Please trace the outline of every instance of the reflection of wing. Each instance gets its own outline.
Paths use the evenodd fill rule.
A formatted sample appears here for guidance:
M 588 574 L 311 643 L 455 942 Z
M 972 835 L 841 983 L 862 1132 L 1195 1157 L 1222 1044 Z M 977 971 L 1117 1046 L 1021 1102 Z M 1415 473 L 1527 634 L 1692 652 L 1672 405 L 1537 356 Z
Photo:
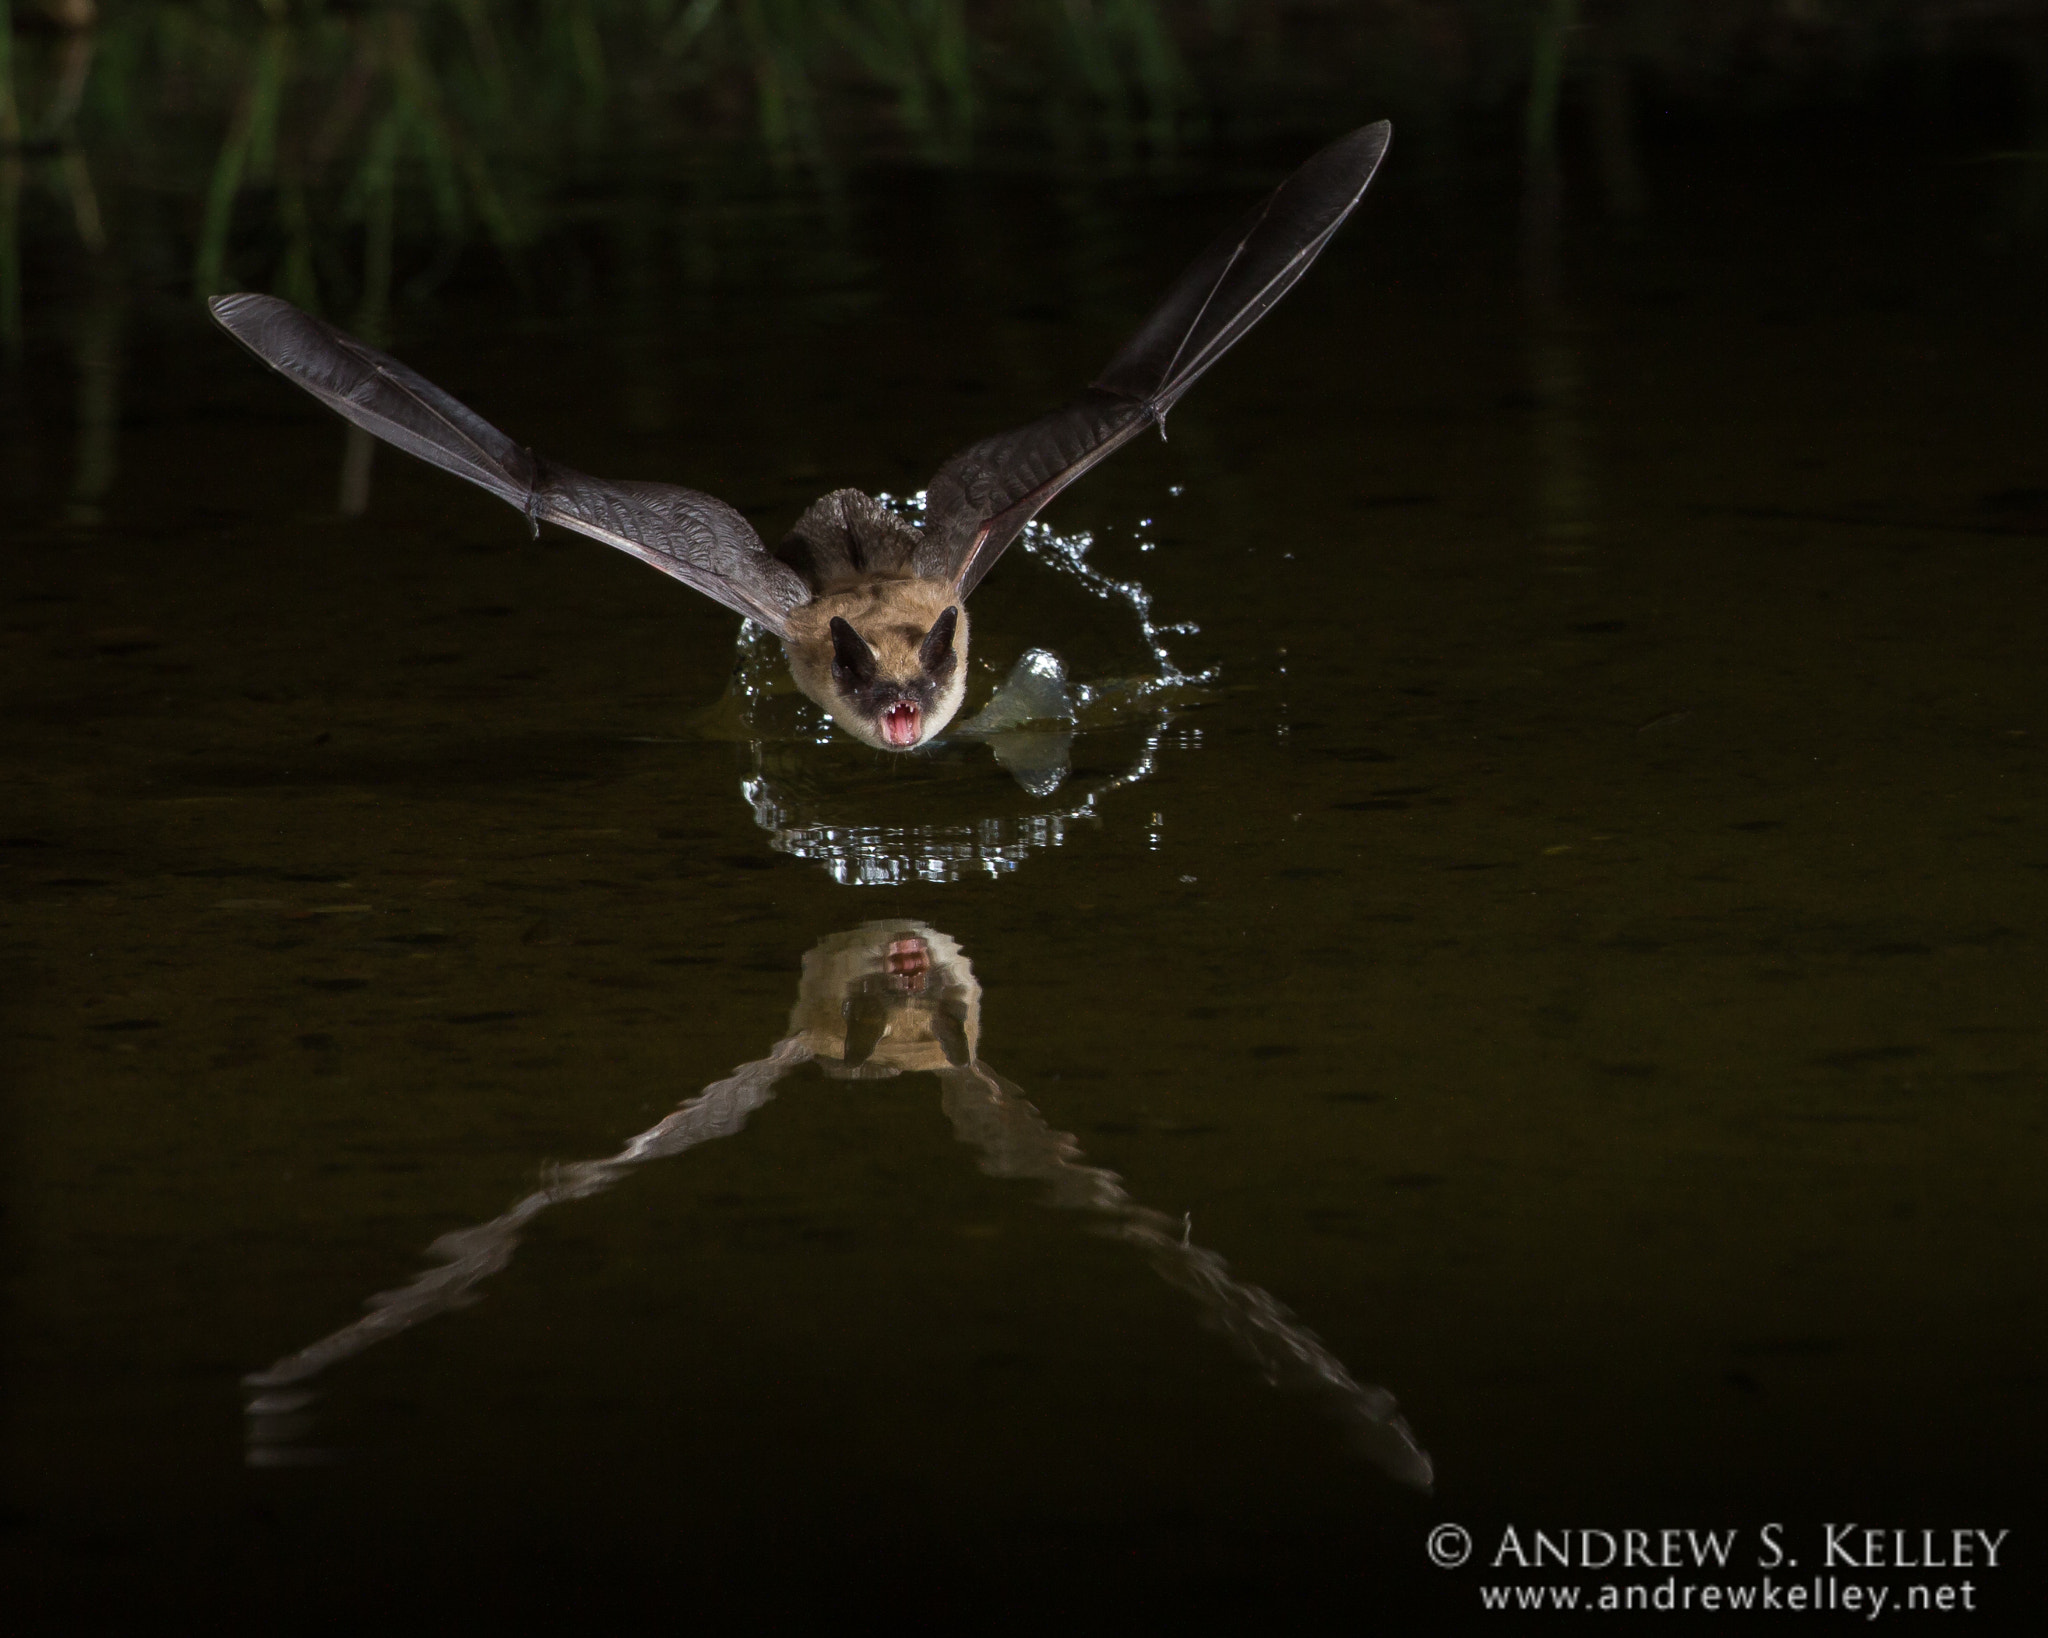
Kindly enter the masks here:
M 769 555 L 754 530 L 736 510 L 706 494 L 665 484 L 605 481 L 547 463 L 407 367 L 275 297 L 238 293 L 214 299 L 210 308 L 220 325 L 270 366 L 356 425 L 396 447 L 476 484 L 518 508 L 530 519 L 554 522 L 624 550 L 781 635 L 787 612 L 808 600 L 809 593 L 795 572 Z
M 1090 1212 L 1106 1220 L 1105 1232 L 1145 1249 L 1161 1277 L 1190 1294 L 1274 1383 L 1316 1390 L 1338 1409 L 1367 1455 L 1389 1475 L 1426 1491 L 1433 1485 L 1433 1467 L 1387 1389 L 1358 1382 L 1335 1356 L 1269 1292 L 1235 1279 L 1223 1257 L 1191 1242 L 1181 1224 L 1131 1198 L 1114 1172 L 1086 1164 L 1076 1138 L 1052 1129 L 1019 1089 L 978 1061 L 965 1067 L 940 1071 L 944 1108 L 959 1138 L 981 1150 L 983 1170 L 998 1177 L 1038 1179 L 1050 1185 L 1050 1203 L 1059 1208 Z
M 1314 155 L 1239 227 L 1214 243 L 1185 271 L 1150 317 L 1082 396 L 1067 408 L 976 444 L 952 457 L 927 486 L 926 545 L 916 564 L 921 575 L 952 578 L 961 597 L 970 593 L 1023 526 L 1065 486 L 1148 425 L 1160 424 L 1181 395 L 1298 281 L 1363 195 L 1386 150 L 1392 127 L 1383 121 L 1354 132 Z
M 296 1415 L 310 1396 L 295 1390 L 331 1367 L 430 1318 L 474 1301 L 477 1286 L 509 1265 L 525 1226 L 539 1213 L 561 1202 L 585 1198 L 608 1189 L 635 1165 L 681 1153 L 701 1143 L 738 1133 L 751 1113 L 772 1099 L 777 1081 L 812 1056 L 794 1037 L 780 1042 L 768 1057 L 745 1065 L 707 1088 L 609 1157 L 554 1168 L 545 1184 L 493 1220 L 441 1235 L 427 1250 L 436 1263 L 403 1287 L 371 1296 L 364 1317 L 243 1379 L 253 1393 L 247 1405 L 250 1465 L 269 1465 L 294 1459 L 289 1443 L 300 1431 Z

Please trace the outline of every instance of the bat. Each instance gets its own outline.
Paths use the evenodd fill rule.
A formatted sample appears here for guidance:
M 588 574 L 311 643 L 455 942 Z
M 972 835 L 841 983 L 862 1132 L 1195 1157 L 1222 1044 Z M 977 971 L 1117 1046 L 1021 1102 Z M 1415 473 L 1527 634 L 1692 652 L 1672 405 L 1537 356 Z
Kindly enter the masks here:
M 1361 199 L 1384 157 L 1392 127 L 1384 121 L 1360 128 L 1313 155 L 1239 225 L 1199 255 L 1093 383 L 1068 406 L 959 450 L 929 481 L 921 527 L 856 488 L 838 489 L 811 504 L 772 553 L 739 511 L 707 494 L 663 483 L 597 479 L 537 456 L 404 365 L 274 296 L 230 293 L 209 303 L 215 321 L 265 363 L 360 428 L 509 502 L 537 526 L 553 522 L 628 552 L 779 636 L 797 685 L 850 735 L 881 750 L 910 751 L 942 732 L 964 702 L 969 634 L 966 600 L 1029 521 L 1066 486 L 1147 427 L 1160 427 L 1180 396 L 1294 286 Z

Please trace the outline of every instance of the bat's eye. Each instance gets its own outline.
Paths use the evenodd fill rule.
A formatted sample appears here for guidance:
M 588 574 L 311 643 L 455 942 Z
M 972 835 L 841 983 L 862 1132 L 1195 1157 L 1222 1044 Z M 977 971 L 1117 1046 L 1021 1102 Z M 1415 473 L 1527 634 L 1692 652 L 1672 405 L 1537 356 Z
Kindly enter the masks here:
M 954 643 L 958 621 L 958 606 L 949 606 L 938 618 L 919 646 L 920 666 L 929 677 L 941 678 L 951 671 L 955 660 Z
M 841 685 L 850 689 L 867 686 L 875 680 L 878 670 L 878 663 L 873 650 L 843 617 L 834 617 L 829 624 L 833 647 L 833 677 Z

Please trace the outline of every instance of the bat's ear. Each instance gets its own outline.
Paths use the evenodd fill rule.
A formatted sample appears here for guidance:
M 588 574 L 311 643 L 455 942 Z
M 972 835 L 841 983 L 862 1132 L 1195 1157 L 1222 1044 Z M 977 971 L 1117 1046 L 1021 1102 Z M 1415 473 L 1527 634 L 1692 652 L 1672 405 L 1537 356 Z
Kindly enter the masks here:
M 847 1039 L 842 1061 L 847 1068 L 857 1068 L 867 1063 L 886 1033 L 889 1020 L 889 1008 L 879 997 L 864 995 L 849 1000 L 843 1009 L 847 1024 Z
M 833 647 L 833 675 L 836 680 L 850 687 L 864 686 L 873 682 L 877 674 L 877 660 L 873 650 L 843 617 L 834 617 L 829 624 Z
M 919 652 L 920 665 L 926 674 L 937 678 L 950 671 L 954 661 L 954 643 L 958 622 L 958 606 L 949 606 L 938 618 L 923 640 Z

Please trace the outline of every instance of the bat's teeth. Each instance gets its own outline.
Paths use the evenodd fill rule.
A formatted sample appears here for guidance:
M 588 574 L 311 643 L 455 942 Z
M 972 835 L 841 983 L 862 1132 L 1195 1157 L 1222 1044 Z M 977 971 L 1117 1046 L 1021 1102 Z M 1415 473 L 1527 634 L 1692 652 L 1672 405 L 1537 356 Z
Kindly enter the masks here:
M 883 735 L 891 746 L 905 748 L 915 745 L 918 741 L 921 710 L 914 702 L 902 701 L 886 709 L 882 714 Z

